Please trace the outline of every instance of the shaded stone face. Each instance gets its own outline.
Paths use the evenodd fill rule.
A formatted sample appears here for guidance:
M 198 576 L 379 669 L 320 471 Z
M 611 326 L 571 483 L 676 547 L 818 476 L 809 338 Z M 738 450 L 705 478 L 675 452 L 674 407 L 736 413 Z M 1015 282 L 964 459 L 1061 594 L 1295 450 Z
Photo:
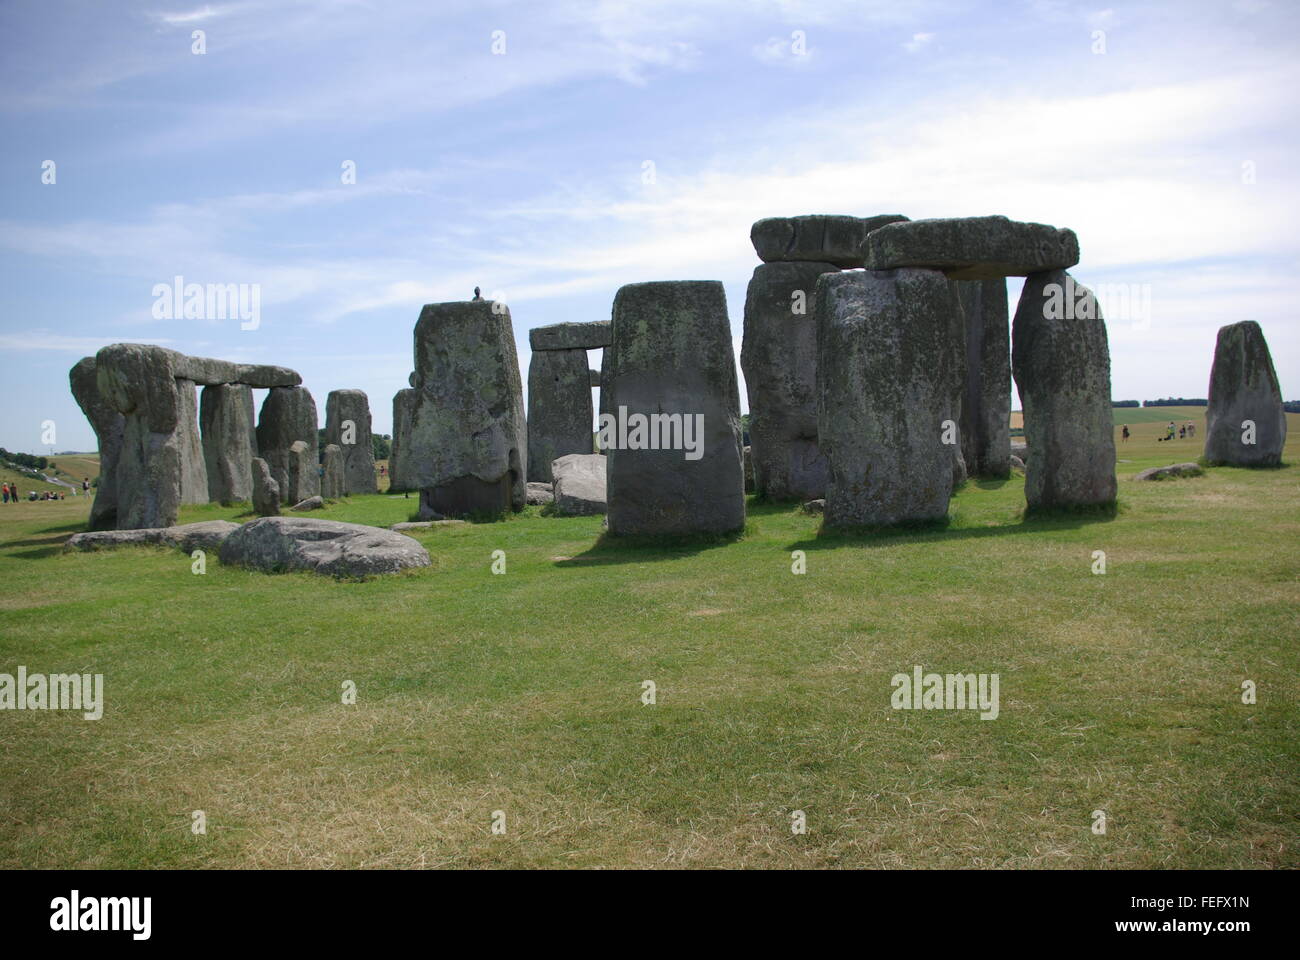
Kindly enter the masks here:
M 1023 406 L 1027 452 L 1025 490 L 1030 509 L 1113 504 L 1117 489 L 1110 386 L 1110 365 L 1106 329 L 1095 297 L 1062 270 L 1033 274 L 1025 280 L 1013 322 L 1012 369 Z
M 751 458 L 755 489 L 773 499 L 810 499 L 824 496 L 828 465 L 818 443 L 817 396 L 817 333 L 815 313 L 817 279 L 821 274 L 839 272 L 835 264 L 820 262 L 768 263 L 755 269 L 747 291 L 741 359 L 749 402 Z
M 309 391 L 302 386 L 271 388 L 263 402 L 256 431 L 258 453 L 267 463 L 278 486 L 284 502 L 293 503 L 305 497 L 293 497 L 294 487 L 290 482 L 290 448 L 295 441 L 301 441 L 308 446 L 312 463 L 316 463 L 318 456 L 318 424 L 316 407 Z M 307 496 L 319 491 L 314 489 Z
M 338 496 L 354 493 L 373 493 L 377 491 L 372 439 L 372 420 L 367 396 L 362 390 L 334 390 L 327 396 L 325 429 L 327 443 L 339 446 L 342 458 L 344 474 L 344 485 Z
M 295 504 L 320 494 L 320 468 L 316 445 L 298 439 L 291 444 L 288 453 L 288 482 L 289 488 L 286 502 Z
M 619 289 L 614 302 L 609 388 L 611 413 L 618 419 L 659 416 L 661 447 L 674 445 L 670 416 L 681 418 L 677 441 L 684 441 L 689 419 L 695 460 L 683 449 L 609 449 L 608 454 L 608 529 L 613 534 L 678 534 L 731 532 L 743 527 L 745 516 L 738 393 L 734 355 L 722 283 L 686 281 L 632 284 Z
M 280 511 L 281 493 L 277 482 L 273 477 L 266 461 L 259 457 L 254 457 L 251 462 L 252 490 L 252 501 L 255 512 L 262 516 L 271 516 L 278 515 Z
M 953 289 L 942 273 L 928 269 L 823 274 L 817 288 L 819 439 L 830 464 L 825 500 L 825 523 L 830 526 L 883 525 L 943 519 L 947 514 L 960 445 L 945 443 L 945 421 L 955 421 L 958 393 L 959 310 Z
M 407 441 L 401 451 L 403 469 L 439 514 L 498 512 L 497 503 L 519 511 L 526 501 L 526 427 L 518 362 L 509 310 L 494 301 L 463 301 L 425 305 L 415 329 L 416 391 Z
M 252 495 L 252 459 L 256 454 L 255 416 L 252 388 L 241 384 L 223 384 L 203 387 L 200 403 L 200 418 L 203 450 L 206 467 L 209 500 L 225 504 L 250 500 Z
M 862 263 L 870 270 L 916 267 L 941 270 L 957 281 L 1027 275 L 1037 272 L 1069 268 L 1079 261 L 1078 241 L 1074 231 L 1041 224 L 1013 221 L 1001 216 L 931 219 L 888 224 L 868 234 L 862 245 Z
M 1209 463 L 1239 466 L 1272 466 L 1280 464 L 1287 428 L 1280 387 L 1267 343 L 1259 325 L 1251 320 L 1222 327 L 1218 333 L 1208 395 L 1205 457 Z
M 95 431 L 100 459 L 100 472 L 90 515 L 89 528 L 94 531 L 115 529 L 117 522 L 117 509 L 116 470 L 122 447 L 125 418 L 100 395 L 94 357 L 85 357 L 72 367 L 69 374 L 71 390 L 76 401 Z
M 1011 383 L 1009 323 L 1005 279 L 995 278 L 979 281 L 964 281 L 957 284 L 964 322 L 965 344 L 965 373 L 960 422 L 961 445 L 966 467 L 971 475 L 995 479 L 1007 478 L 1010 472 L 1010 432 Z
M 198 419 L 198 397 L 195 383 L 187 379 L 178 379 L 176 383 L 181 413 L 177 426 L 178 442 L 181 453 L 181 503 L 186 504 L 199 504 L 209 502 L 207 472 Z
M 398 390 L 393 399 L 393 431 L 388 470 L 390 491 L 407 491 L 419 489 L 410 459 L 406 452 L 409 441 L 411 422 L 418 393 L 413 389 Z
M 549 325 L 531 329 L 529 336 L 531 351 L 579 350 L 598 349 L 609 346 L 611 335 L 611 325 L 607 320 L 594 322 L 568 322 Z
M 551 461 L 570 454 L 587 454 L 592 452 L 592 407 L 590 377 L 585 349 L 533 351 L 529 369 L 528 423 L 528 480 L 540 482 L 552 482 Z
M 891 214 L 865 218 L 843 215 L 812 215 L 762 219 L 754 223 L 751 229 L 751 241 L 760 259 L 766 262 L 807 261 L 832 264 L 837 267 L 849 268 L 862 266 L 862 244 L 869 233 L 886 224 L 908 220 L 903 215 Z
M 323 455 L 321 479 L 321 496 L 330 499 L 338 499 L 344 497 L 347 493 L 344 465 L 344 454 L 341 448 L 335 444 L 328 444 L 323 451 Z

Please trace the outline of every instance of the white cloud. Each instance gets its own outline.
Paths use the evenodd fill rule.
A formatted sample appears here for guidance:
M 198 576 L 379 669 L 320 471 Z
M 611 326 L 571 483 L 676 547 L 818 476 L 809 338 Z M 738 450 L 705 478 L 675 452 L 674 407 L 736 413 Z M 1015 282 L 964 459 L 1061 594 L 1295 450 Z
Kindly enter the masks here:
M 903 48 L 910 53 L 916 53 L 933 41 L 935 35 L 932 33 L 921 32 L 919 33 L 914 33 L 910 41 L 904 43 Z

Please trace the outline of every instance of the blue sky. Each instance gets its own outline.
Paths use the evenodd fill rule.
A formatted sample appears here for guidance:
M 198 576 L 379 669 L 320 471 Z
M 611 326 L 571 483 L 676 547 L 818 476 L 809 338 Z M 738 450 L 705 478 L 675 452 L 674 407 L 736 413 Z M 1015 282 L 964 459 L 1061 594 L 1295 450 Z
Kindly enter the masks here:
M 106 343 L 137 339 L 194 354 L 294 366 L 323 408 L 331 388 L 365 389 L 379 433 L 391 430 L 391 399 L 412 369 L 412 330 L 422 303 L 469 297 L 475 284 L 509 302 L 526 383 L 529 327 L 606 318 L 619 285 L 655 279 L 724 280 L 738 355 L 745 286 L 757 261 L 747 236 L 755 218 L 816 212 L 958 216 L 994 213 L 1075 228 L 1081 241 L 1080 283 L 1150 292 L 1150 316 L 1109 317 L 1114 397 L 1204 396 L 1217 327 L 1246 318 L 1262 323 L 1287 398 L 1300 397 L 1300 343 L 1292 285 L 1300 252 L 1296 226 L 1300 3 L 1260 1 L 1150 4 L 837 0 L 506 2 L 18 2 L 0 5 L 0 277 L 7 295 L 0 331 L 0 447 L 41 453 L 42 421 L 55 420 L 58 449 L 91 449 L 94 437 L 67 390 L 67 368 Z M 152 288 L 179 275 L 188 282 L 260 284 L 261 326 L 244 331 L 237 320 L 156 320 Z M 341 182 L 344 162 L 356 163 L 356 184 Z M 55 161 L 55 184 L 41 183 L 45 160 Z M 203 30 L 206 53 L 194 54 L 193 30 Z

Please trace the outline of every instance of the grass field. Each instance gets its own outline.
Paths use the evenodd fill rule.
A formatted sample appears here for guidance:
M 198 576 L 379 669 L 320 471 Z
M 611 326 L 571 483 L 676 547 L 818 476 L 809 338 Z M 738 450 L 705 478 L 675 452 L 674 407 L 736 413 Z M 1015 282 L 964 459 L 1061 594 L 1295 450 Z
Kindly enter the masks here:
M 71 555 L 60 544 L 85 521 L 87 502 L 23 503 L 0 513 L 0 671 L 104 673 L 104 719 L 55 712 L 0 712 L 0 867 L 1158 867 L 1300 867 L 1300 650 L 1300 469 L 1214 469 L 1204 477 L 1138 485 L 1129 478 L 1141 468 L 1196 458 L 1202 439 L 1156 444 L 1154 421 L 1118 447 L 1122 509 L 1114 520 L 1022 520 L 1023 480 L 969 483 L 955 496 L 948 529 L 868 538 L 818 536 L 818 520 L 787 506 L 752 504 L 747 534 L 736 542 L 654 549 L 601 541 L 599 518 L 546 518 L 532 509 L 503 523 L 443 527 L 416 534 L 434 559 L 432 568 L 365 582 L 245 572 L 210 560 L 202 576 L 180 552 L 149 548 Z M 892 711 L 891 676 L 924 670 L 999 674 L 1001 703 L 996 721 L 965 711 Z M 336 504 L 317 516 L 383 525 L 408 518 L 417 500 L 379 494 Z M 239 508 L 186 508 L 182 521 L 237 516 Z M 1287 460 L 1297 462 L 1300 423 L 1292 416 Z M 506 551 L 506 574 L 491 574 L 492 551 Z M 644 680 L 657 684 L 657 705 L 641 704 Z M 794 810 L 807 813 L 807 834 L 791 834 Z M 794 550 L 806 552 L 807 574 L 790 572 Z M 190 832 L 194 810 L 205 812 L 207 835 Z M 1242 704 L 1244 680 L 1257 684 L 1258 703 Z M 505 811 L 506 834 L 491 833 L 493 811 Z M 1106 834 L 1093 833 L 1093 810 L 1106 811 Z M 1095 550 L 1106 551 L 1106 574 L 1093 575 Z M 339 702 L 347 681 L 356 684 L 356 704 Z

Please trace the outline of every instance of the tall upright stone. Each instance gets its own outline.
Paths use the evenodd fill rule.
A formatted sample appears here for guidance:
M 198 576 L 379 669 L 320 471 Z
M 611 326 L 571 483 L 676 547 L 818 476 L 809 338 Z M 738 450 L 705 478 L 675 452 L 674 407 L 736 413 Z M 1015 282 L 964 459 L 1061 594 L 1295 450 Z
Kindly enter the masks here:
M 317 446 L 302 440 L 296 440 L 289 447 L 287 461 L 288 492 L 286 502 L 296 504 L 311 497 L 318 496 L 321 491 L 321 466 L 318 459 Z
M 416 393 L 408 441 L 401 454 L 413 482 L 421 491 L 421 511 L 444 515 L 491 514 L 523 509 L 526 501 L 527 438 L 519 367 L 510 313 L 503 302 L 481 300 L 425 305 L 414 330 Z
M 418 393 L 414 388 L 398 390 L 393 399 L 393 432 L 388 466 L 389 486 L 390 491 L 404 491 L 419 490 L 412 468 L 412 462 L 406 451 L 409 443 L 411 424 Z
M 590 373 L 585 349 L 533 350 L 529 368 L 528 420 L 528 481 L 552 482 L 551 461 L 569 454 L 592 454 L 592 407 Z
M 209 502 L 208 480 L 198 418 L 198 398 L 196 382 L 182 377 L 176 381 L 181 413 L 178 425 L 178 443 L 181 454 L 181 503 L 186 504 L 199 504 Z
M 830 262 L 801 261 L 764 263 L 755 269 L 748 287 L 744 313 L 744 330 L 740 360 L 749 401 L 751 458 L 756 490 L 772 499 L 818 499 L 824 497 L 827 478 L 827 462 L 818 442 L 817 391 L 817 331 L 815 316 L 817 278 L 824 273 L 838 272 L 839 267 Z
M 610 392 L 610 407 L 616 421 L 613 427 L 602 417 L 602 432 L 615 442 L 608 446 L 608 530 L 615 535 L 726 533 L 743 528 L 745 517 L 741 436 L 736 368 L 723 284 L 711 281 L 634 283 L 620 288 L 614 300 Z
M 182 400 L 174 372 L 176 353 L 161 347 L 139 344 L 115 344 L 102 348 L 95 357 L 96 380 L 102 399 L 124 416 L 121 452 L 115 471 L 117 494 L 116 528 L 135 529 L 172 526 L 176 523 L 182 499 L 183 448 L 189 440 L 184 434 Z
M 339 445 L 331 443 L 324 448 L 321 469 L 320 492 L 325 499 L 340 499 L 348 494 L 344 452 Z
M 272 387 L 263 402 L 256 430 L 257 447 L 261 458 L 265 459 L 285 501 L 293 503 L 289 474 L 290 464 L 290 448 L 295 441 L 302 441 L 308 446 L 313 463 L 318 457 L 318 423 L 316 406 L 310 393 L 304 386 Z
M 254 457 L 251 462 L 252 490 L 252 500 L 254 511 L 261 516 L 274 516 L 280 513 L 281 492 L 265 460 L 259 457 Z
M 255 413 L 252 387 L 242 384 L 206 385 L 201 392 L 200 417 L 203 450 L 207 476 L 209 500 L 225 504 L 250 500 L 252 496 L 252 460 L 256 453 Z
M 100 462 L 100 468 L 89 524 L 91 530 L 115 529 L 117 521 L 117 493 L 116 472 L 123 442 L 124 416 L 101 396 L 98 386 L 95 357 L 85 357 L 73 366 L 69 374 L 71 390 L 77 403 L 89 421 L 96 435 Z
M 1062 269 L 1031 274 L 1024 283 L 1012 325 L 1012 366 L 1023 407 L 1027 453 L 1025 491 L 1030 510 L 1113 504 L 1116 497 L 1116 466 L 1110 386 L 1110 364 L 1106 329 L 1096 297 Z
M 1253 321 L 1243 321 L 1219 329 L 1209 386 L 1205 450 L 1204 457 L 1212 464 L 1254 467 L 1280 465 L 1287 432 L 1287 424 L 1280 387 L 1267 343 L 1259 325 Z
M 1002 480 L 1010 475 L 1010 426 L 1011 384 L 1009 323 L 1005 278 L 957 282 L 964 323 L 965 345 L 965 365 L 960 428 L 961 446 L 967 470 L 971 475 Z
M 817 293 L 819 441 L 830 465 L 824 512 L 827 526 L 890 525 L 907 522 L 939 520 L 946 517 L 954 480 L 956 452 L 944 422 L 956 420 L 959 309 L 953 289 L 942 273 L 930 269 L 905 269 L 825 274 L 818 279 Z
M 340 447 L 344 470 L 344 490 L 339 495 L 377 492 L 372 439 L 372 420 L 367 396 L 362 390 L 348 389 L 331 391 L 327 396 L 326 411 L 326 442 Z

